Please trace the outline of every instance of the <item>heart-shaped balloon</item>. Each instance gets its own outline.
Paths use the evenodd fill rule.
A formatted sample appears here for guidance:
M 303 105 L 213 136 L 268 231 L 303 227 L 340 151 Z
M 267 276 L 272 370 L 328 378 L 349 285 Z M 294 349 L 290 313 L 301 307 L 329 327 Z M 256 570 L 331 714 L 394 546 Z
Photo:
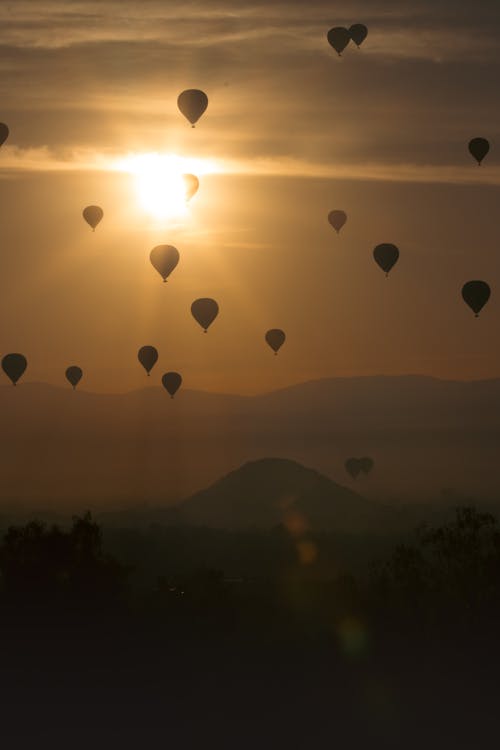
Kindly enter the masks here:
M 340 56 L 351 40 L 351 36 L 349 30 L 344 27 L 334 27 L 328 31 L 327 36 L 328 41 L 338 54 Z
M 346 460 L 345 464 L 345 468 L 352 478 L 356 479 L 361 472 L 368 475 L 372 469 L 374 464 L 373 460 L 369 457 L 363 457 L 359 458 L 351 457 Z

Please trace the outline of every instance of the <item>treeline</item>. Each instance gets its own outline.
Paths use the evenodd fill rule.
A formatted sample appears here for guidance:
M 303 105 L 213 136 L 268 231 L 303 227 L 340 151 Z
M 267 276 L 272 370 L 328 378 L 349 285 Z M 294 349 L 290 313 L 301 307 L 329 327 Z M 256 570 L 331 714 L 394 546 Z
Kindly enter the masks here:
M 500 531 L 497 520 L 492 514 L 480 512 L 472 507 L 456 509 L 455 517 L 451 522 L 438 527 L 424 526 L 417 530 L 413 544 L 399 544 L 389 558 L 374 566 L 371 577 L 366 586 L 375 608 L 407 619 L 420 626 L 433 626 L 448 618 L 456 626 L 463 624 L 472 624 L 477 621 L 496 622 L 500 614 Z
M 408 539 L 389 550 L 389 539 L 377 540 L 380 560 L 365 567 L 363 573 L 355 574 L 345 565 L 339 565 L 341 543 L 348 546 L 346 539 L 332 535 L 318 535 L 296 538 L 282 526 L 265 533 L 254 531 L 235 533 L 204 529 L 167 527 L 147 530 L 116 530 L 105 537 L 90 513 L 74 518 L 69 530 L 35 521 L 7 529 L 0 547 L 1 601 L 5 606 L 35 606 L 39 608 L 82 607 L 88 612 L 119 607 L 189 618 L 194 615 L 221 619 L 234 625 L 243 621 L 268 625 L 273 618 L 319 629 L 344 620 L 390 622 L 392 626 L 434 627 L 451 619 L 455 625 L 500 619 L 500 530 L 495 516 L 470 507 L 457 509 L 453 520 L 442 525 L 421 527 Z M 377 549 L 359 538 L 365 557 Z
M 95 600 L 100 603 L 115 600 L 126 591 L 129 568 L 104 552 L 101 529 L 89 512 L 81 517 L 75 517 L 70 529 L 66 531 L 55 524 L 48 526 L 42 522 L 35 520 L 21 526 L 11 526 L 4 535 L 0 550 L 1 591 L 4 597 L 13 602 L 35 602 L 53 604 L 58 600 L 63 601 Z

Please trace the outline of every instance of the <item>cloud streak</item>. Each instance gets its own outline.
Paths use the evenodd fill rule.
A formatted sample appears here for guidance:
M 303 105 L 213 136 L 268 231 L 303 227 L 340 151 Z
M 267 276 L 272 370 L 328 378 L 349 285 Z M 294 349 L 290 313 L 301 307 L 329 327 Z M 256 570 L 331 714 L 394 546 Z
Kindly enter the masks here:
M 21 0 L 14 4 L 0 4 L 3 48 L 0 57 L 0 118 L 12 127 L 8 146 L 17 145 L 19 152 L 2 151 L 4 170 L 94 169 L 92 156 L 123 151 L 169 151 L 204 158 L 223 152 L 224 160 L 251 173 L 257 163 L 260 172 L 365 179 L 478 182 L 496 184 L 495 149 L 488 158 L 488 172 L 473 176 L 468 171 L 467 141 L 478 134 L 493 141 L 500 136 L 500 108 L 496 91 L 500 65 L 496 50 L 500 11 L 497 3 L 485 0 L 479 13 L 463 2 L 349 2 L 336 10 L 322 0 L 305 3 L 190 2 L 181 6 L 163 2 L 40 2 Z M 328 45 L 325 32 L 332 24 L 365 21 L 371 32 L 361 50 L 349 49 L 341 60 Z M 196 134 L 189 132 L 175 105 L 178 92 L 190 86 L 204 88 L 211 103 Z
M 354 2 L 342 7 L 340 14 L 332 11 L 331 3 L 320 0 L 306 4 L 297 1 L 285 3 L 191 2 L 181 6 L 149 0 L 140 3 L 105 0 L 101 2 L 55 2 L 42 4 L 20 0 L 14 5 L 5 3 L 0 5 L 0 19 L 4 52 L 11 48 L 52 50 L 132 42 L 142 44 L 146 55 L 148 43 L 161 44 L 167 49 L 189 47 L 191 53 L 208 48 L 256 43 L 261 48 L 263 41 L 276 42 L 276 53 L 281 55 L 304 50 L 329 53 L 325 32 L 333 25 L 350 25 L 354 20 L 366 22 L 370 29 L 369 55 L 374 57 L 437 60 L 472 60 L 496 60 L 496 27 L 500 14 L 496 3 L 483 0 L 480 13 L 470 15 L 470 4 L 446 1 L 413 3 L 380 2 L 376 3 Z
M 291 158 L 231 159 L 207 159 L 203 170 L 204 174 L 237 175 L 250 177 L 326 179 L 331 180 L 398 182 L 500 186 L 500 166 L 476 168 L 473 164 L 465 166 L 402 163 L 389 165 L 375 162 L 361 164 L 357 163 L 327 164 Z M 84 149 L 62 152 L 55 152 L 46 147 L 27 149 L 3 146 L 0 162 L 0 177 L 20 177 L 35 172 L 101 172 L 106 173 L 127 172 L 127 165 L 141 154 L 105 152 Z

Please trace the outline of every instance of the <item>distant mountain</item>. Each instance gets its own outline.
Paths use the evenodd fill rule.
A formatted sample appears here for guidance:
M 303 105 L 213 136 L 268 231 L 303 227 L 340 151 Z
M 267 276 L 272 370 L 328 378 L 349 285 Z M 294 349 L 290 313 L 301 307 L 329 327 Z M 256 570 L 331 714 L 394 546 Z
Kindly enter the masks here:
M 283 523 L 293 533 L 300 533 L 308 530 L 345 532 L 377 528 L 387 518 L 390 511 L 366 500 L 356 493 L 336 483 L 317 472 L 291 460 L 268 458 L 245 464 L 218 481 L 208 488 L 194 495 L 179 506 L 179 515 L 184 523 L 234 529 L 251 527 L 269 528 Z
M 21 381 L 15 389 L 10 385 L 0 386 L 0 510 L 16 510 L 22 506 L 67 510 L 157 507 L 178 502 L 246 462 L 272 456 L 305 464 L 369 497 L 397 503 L 401 500 L 434 501 L 444 487 L 479 501 L 500 497 L 500 473 L 496 471 L 500 449 L 500 380 L 456 382 L 417 376 L 320 379 L 255 397 L 207 393 L 181 389 L 173 400 L 158 386 L 122 394 L 102 394 Z M 376 464 L 369 476 L 352 481 L 343 468 L 347 456 L 371 456 Z

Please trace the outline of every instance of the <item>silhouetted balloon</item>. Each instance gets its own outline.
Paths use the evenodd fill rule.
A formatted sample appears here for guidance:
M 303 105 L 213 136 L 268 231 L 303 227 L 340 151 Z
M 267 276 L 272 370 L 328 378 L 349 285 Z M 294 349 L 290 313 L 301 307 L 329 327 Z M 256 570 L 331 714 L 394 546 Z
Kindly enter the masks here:
M 99 224 L 103 217 L 103 210 L 98 206 L 91 205 L 84 208 L 83 212 L 83 217 L 90 226 L 94 232 L 96 227 Z
M 478 317 L 480 311 L 489 300 L 491 292 L 489 285 L 485 282 L 480 280 L 473 280 L 464 284 L 462 291 L 462 296 L 467 305 L 472 309 L 476 317 Z
M 358 48 L 363 42 L 367 38 L 368 30 L 366 26 L 362 24 L 353 24 L 349 29 L 349 33 L 351 38 Z
M 219 309 L 217 302 L 210 298 L 201 298 L 194 301 L 191 306 L 191 312 L 196 321 L 199 323 L 206 333 L 208 328 L 218 315 Z
M 373 460 L 369 457 L 363 457 L 359 459 L 358 458 L 359 467 L 360 465 L 360 470 L 367 475 L 368 474 L 369 474 L 372 469 L 374 464 Z
M 0 147 L 6 141 L 9 135 L 9 130 L 8 126 L 4 123 L 0 123 Z
M 180 257 L 178 251 L 174 246 L 168 245 L 160 245 L 153 248 L 150 254 L 150 260 L 153 266 L 162 277 L 164 282 L 166 282 L 167 278 L 177 265 Z
M 3 370 L 12 382 L 15 385 L 27 368 L 27 361 L 23 354 L 15 353 L 10 353 L 3 357 L 1 364 Z
M 469 143 L 469 151 L 474 158 L 475 158 L 479 166 L 488 153 L 490 148 L 490 145 L 487 139 L 481 137 L 477 137 L 472 139 Z
M 265 335 L 265 339 L 268 344 L 275 353 L 275 356 L 284 343 L 286 338 L 285 332 L 280 329 L 269 329 Z
M 336 231 L 338 233 L 343 227 L 347 220 L 347 214 L 342 210 L 331 210 L 328 215 L 328 220 L 331 225 Z
M 158 360 L 158 352 L 155 347 L 147 345 L 140 348 L 138 352 L 138 359 L 140 363 L 146 371 L 148 376 L 150 375 L 150 371 Z
M 347 46 L 351 39 L 350 33 L 346 28 L 342 27 L 334 27 L 328 31 L 327 36 L 328 40 L 330 44 L 340 56 L 343 51 Z
M 386 277 L 399 258 L 399 250 L 395 245 L 388 243 L 382 243 L 375 247 L 373 254 L 375 261 L 386 274 Z
M 198 178 L 194 175 L 190 174 L 183 174 L 182 177 L 185 187 L 185 191 L 186 201 L 188 201 L 195 195 L 198 190 L 199 186 L 199 182 Z
M 162 376 L 162 383 L 164 387 L 173 399 L 175 394 L 180 387 L 182 383 L 182 378 L 180 374 L 176 372 L 168 372 Z
M 178 107 L 181 112 L 192 125 L 195 128 L 195 124 L 206 110 L 208 105 L 208 97 L 202 90 L 190 89 L 182 92 L 179 96 L 177 101 Z
M 352 478 L 356 479 L 359 474 L 361 470 L 361 466 L 358 458 L 350 457 L 352 458 L 347 459 L 345 463 L 345 468 Z
M 76 389 L 76 387 L 83 375 L 83 372 L 81 368 L 77 366 L 71 366 L 66 369 L 65 375 L 67 379 L 74 389 Z

